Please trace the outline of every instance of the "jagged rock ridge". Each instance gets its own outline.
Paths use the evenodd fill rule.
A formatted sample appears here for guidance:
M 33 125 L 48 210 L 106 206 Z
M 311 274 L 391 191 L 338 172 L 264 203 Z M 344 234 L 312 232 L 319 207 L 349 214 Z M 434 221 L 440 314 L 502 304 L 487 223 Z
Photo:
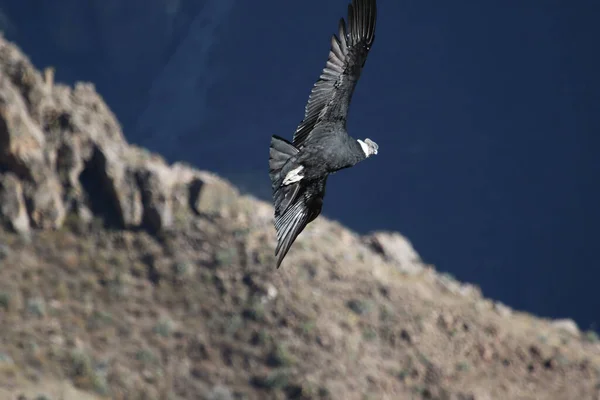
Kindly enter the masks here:
M 169 229 L 180 209 L 190 209 L 203 213 L 210 204 L 201 198 L 206 193 L 222 190 L 235 194 L 235 189 L 208 173 L 195 170 L 182 164 L 167 165 L 162 158 L 127 143 L 116 119 L 90 83 L 79 83 L 72 89 L 67 86 L 53 83 L 51 69 L 42 76 L 16 48 L 1 39 L 0 44 L 0 196 L 1 201 L 0 218 L 9 228 L 24 233 L 31 227 L 60 229 L 67 214 L 72 212 L 87 220 L 94 215 L 103 217 L 108 224 L 118 227 L 129 228 L 143 227 L 155 231 Z M 205 185 L 212 185 L 218 189 L 205 190 Z

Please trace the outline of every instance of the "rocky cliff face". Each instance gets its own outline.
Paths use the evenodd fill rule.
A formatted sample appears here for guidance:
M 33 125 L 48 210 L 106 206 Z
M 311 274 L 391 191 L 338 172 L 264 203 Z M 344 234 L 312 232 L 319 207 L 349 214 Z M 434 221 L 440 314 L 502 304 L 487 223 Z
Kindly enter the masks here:
M 217 186 L 233 194 L 235 190 L 206 172 L 199 172 L 180 164 L 169 166 L 158 156 L 136 147 L 128 145 L 114 116 L 90 84 L 78 84 L 73 88 L 53 83 L 52 70 L 47 70 L 43 76 L 13 47 L 2 41 L 0 51 L 2 70 L 0 77 L 0 165 L 0 196 L 3 200 L 0 215 L 6 227 L 25 234 L 32 228 L 61 228 L 69 212 L 88 220 L 95 215 L 104 219 L 107 224 L 122 228 L 145 228 L 156 231 L 170 228 L 178 213 L 186 211 L 206 212 L 203 199 L 207 186 Z
M 476 287 L 462 284 L 423 263 L 408 241 L 398 233 L 380 232 L 362 237 L 322 217 L 302 234 L 280 270 L 273 269 L 274 236 L 271 205 L 240 194 L 232 185 L 212 174 L 180 164 L 168 165 L 161 157 L 127 143 L 114 116 L 90 84 L 80 83 L 71 88 L 54 82 L 51 69 L 39 74 L 15 46 L 0 38 L 0 358 L 0 398 L 30 398 L 42 393 L 58 398 L 171 399 L 383 399 L 414 398 L 443 399 L 596 399 L 600 392 L 600 349 L 596 336 L 582 334 L 571 321 L 549 321 L 516 312 L 483 297 Z

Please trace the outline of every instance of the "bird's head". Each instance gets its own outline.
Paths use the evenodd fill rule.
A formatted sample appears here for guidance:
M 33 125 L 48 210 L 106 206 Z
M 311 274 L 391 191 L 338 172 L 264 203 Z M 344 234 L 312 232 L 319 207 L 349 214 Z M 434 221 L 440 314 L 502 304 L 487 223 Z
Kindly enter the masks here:
M 360 140 L 357 140 L 361 147 L 364 153 L 366 158 L 370 157 L 372 155 L 377 155 L 378 153 L 378 146 L 375 142 L 368 138 L 367 137 L 364 141 L 359 139 Z

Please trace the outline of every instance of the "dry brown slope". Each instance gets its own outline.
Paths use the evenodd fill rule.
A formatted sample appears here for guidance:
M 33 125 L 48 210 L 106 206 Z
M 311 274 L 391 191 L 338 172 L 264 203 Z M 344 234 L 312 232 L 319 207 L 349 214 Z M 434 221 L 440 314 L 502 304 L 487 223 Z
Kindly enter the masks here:
M 134 399 L 314 399 L 595 399 L 600 393 L 600 348 L 594 337 L 586 337 L 567 325 L 508 310 L 482 297 L 476 288 L 458 283 L 422 263 L 404 238 L 397 234 L 381 233 L 362 237 L 322 217 L 302 234 L 280 270 L 274 270 L 272 207 L 249 196 L 241 196 L 228 183 L 212 175 L 180 165 L 167 166 L 161 158 L 127 144 L 113 115 L 90 85 L 79 84 L 73 89 L 52 83 L 49 75 L 44 79 L 12 44 L 0 39 L 0 222 L 0 395 L 44 392 L 57 398 L 79 398 L 73 387 L 97 398 Z

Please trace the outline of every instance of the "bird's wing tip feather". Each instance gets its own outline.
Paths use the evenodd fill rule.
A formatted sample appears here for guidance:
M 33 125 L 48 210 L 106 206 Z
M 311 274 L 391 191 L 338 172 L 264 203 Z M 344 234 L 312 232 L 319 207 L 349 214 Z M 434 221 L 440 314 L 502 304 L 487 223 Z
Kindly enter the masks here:
M 309 138 L 314 128 L 322 119 L 331 117 L 325 116 L 330 109 L 329 104 L 336 96 L 340 96 L 339 101 L 349 103 L 353 91 L 353 87 L 360 76 L 361 70 L 365 63 L 367 55 L 374 41 L 376 20 L 376 0 L 352 0 L 347 7 L 348 11 L 347 19 L 339 18 L 337 36 L 334 34 L 332 38 L 328 60 L 318 80 L 312 89 L 305 107 L 304 118 L 297 127 L 292 142 L 297 146 L 301 147 Z M 342 112 L 344 118 L 348 108 L 346 105 Z
M 304 229 L 308 223 L 309 211 L 303 201 L 297 201 L 294 205 L 289 207 L 285 212 L 277 217 L 275 223 L 277 234 L 277 243 L 275 251 L 275 254 L 277 258 L 277 268 L 278 268 L 292 246 L 298 236 Z

